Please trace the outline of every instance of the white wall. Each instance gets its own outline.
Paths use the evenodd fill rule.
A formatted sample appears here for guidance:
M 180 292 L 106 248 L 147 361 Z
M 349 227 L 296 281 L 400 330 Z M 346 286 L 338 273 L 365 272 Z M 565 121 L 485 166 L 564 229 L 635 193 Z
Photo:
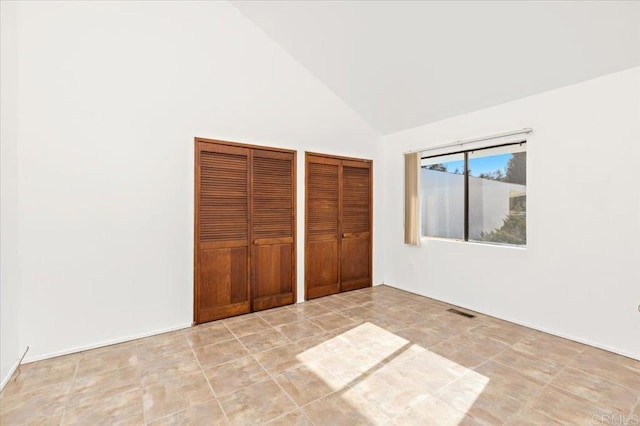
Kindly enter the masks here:
M 385 282 L 394 286 L 611 350 L 640 360 L 640 268 L 640 195 L 637 166 L 640 162 L 640 67 L 398 133 L 384 138 L 386 223 L 385 246 Z M 527 144 L 527 206 L 528 240 L 526 249 L 428 239 L 418 248 L 403 245 L 403 163 L 402 152 L 461 139 L 487 135 L 526 127 L 534 127 Z
M 31 346 L 28 360 L 188 325 L 192 322 L 193 244 L 193 161 L 195 136 L 298 149 L 298 298 L 304 297 L 304 150 L 373 158 L 376 182 L 382 181 L 378 136 L 339 99 L 227 2 L 24 2 L 19 4 L 19 41 L 20 245 L 23 272 L 21 344 Z M 374 284 L 382 281 L 381 207 L 383 203 L 381 185 L 375 195 Z
M 22 351 L 19 344 L 20 278 L 18 244 L 18 160 L 17 127 L 17 91 L 18 85 L 16 23 L 16 3 L 2 1 L 0 5 L 0 89 L 0 250 L 0 390 L 16 365 Z

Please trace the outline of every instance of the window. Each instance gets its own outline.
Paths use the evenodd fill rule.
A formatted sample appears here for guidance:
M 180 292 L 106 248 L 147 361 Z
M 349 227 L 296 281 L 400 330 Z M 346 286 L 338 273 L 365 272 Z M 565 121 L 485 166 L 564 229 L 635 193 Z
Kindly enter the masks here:
M 422 157 L 420 174 L 421 188 L 421 231 L 423 236 L 522 246 L 526 245 L 526 142 L 520 142 L 442 155 Z

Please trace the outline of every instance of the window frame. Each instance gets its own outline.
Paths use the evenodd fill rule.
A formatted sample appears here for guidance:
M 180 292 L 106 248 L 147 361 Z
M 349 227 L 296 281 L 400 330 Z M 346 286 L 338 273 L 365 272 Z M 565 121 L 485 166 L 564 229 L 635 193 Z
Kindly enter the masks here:
M 498 246 L 516 248 L 526 248 L 527 244 L 515 244 L 470 240 L 469 237 L 469 169 L 468 165 L 469 161 L 469 153 L 491 149 L 517 145 L 521 146 L 525 145 L 525 152 L 529 152 L 526 146 L 527 142 L 527 138 L 518 139 L 518 140 L 492 145 L 484 145 L 480 147 L 464 149 L 423 156 L 421 152 L 420 160 L 449 156 L 450 155 L 463 154 L 464 197 L 463 216 L 464 223 L 463 226 L 463 239 L 447 237 L 432 236 L 420 235 L 421 238 L 461 242 L 475 244 L 484 244 L 494 246 Z M 420 219 L 422 223 L 423 212 L 420 210 Z M 525 228 L 525 233 L 527 232 L 527 228 Z

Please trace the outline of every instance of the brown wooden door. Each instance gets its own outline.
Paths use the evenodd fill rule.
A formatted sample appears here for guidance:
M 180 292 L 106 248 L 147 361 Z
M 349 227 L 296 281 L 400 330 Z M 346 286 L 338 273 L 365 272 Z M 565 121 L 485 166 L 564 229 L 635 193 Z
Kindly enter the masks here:
M 310 299 L 340 292 L 339 255 L 339 232 L 340 168 L 341 162 L 337 159 L 306 155 L 306 221 L 305 276 L 306 298 Z
M 312 154 L 307 154 L 306 220 L 305 277 L 306 298 L 310 299 L 340 292 L 371 286 L 371 255 L 372 227 L 371 161 Z
M 196 324 L 243 313 L 250 312 L 249 285 L 249 190 L 250 180 L 249 167 L 250 149 L 223 145 L 199 141 L 196 145 L 195 172 L 195 277 L 194 317 Z
M 295 158 L 293 153 L 253 149 L 252 154 L 251 179 L 252 183 L 251 196 L 251 286 L 253 309 L 255 311 L 294 303 L 295 287 L 295 247 L 294 243 L 295 223 Z
M 348 291 L 370 286 L 371 280 L 371 162 L 357 162 L 344 160 L 342 164 L 341 219 L 341 254 L 340 258 L 341 284 L 341 291 Z

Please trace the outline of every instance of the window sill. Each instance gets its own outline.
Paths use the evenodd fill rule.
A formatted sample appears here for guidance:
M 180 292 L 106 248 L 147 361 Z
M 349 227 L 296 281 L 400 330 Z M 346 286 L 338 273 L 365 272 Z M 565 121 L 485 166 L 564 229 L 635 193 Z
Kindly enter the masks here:
M 526 251 L 528 247 L 527 245 L 522 246 L 506 244 L 494 243 L 483 242 L 475 241 L 465 241 L 461 239 L 448 238 L 436 237 L 425 236 L 421 236 L 421 244 L 424 244 L 431 240 L 439 242 L 455 243 L 478 246 L 502 248 L 519 250 Z

